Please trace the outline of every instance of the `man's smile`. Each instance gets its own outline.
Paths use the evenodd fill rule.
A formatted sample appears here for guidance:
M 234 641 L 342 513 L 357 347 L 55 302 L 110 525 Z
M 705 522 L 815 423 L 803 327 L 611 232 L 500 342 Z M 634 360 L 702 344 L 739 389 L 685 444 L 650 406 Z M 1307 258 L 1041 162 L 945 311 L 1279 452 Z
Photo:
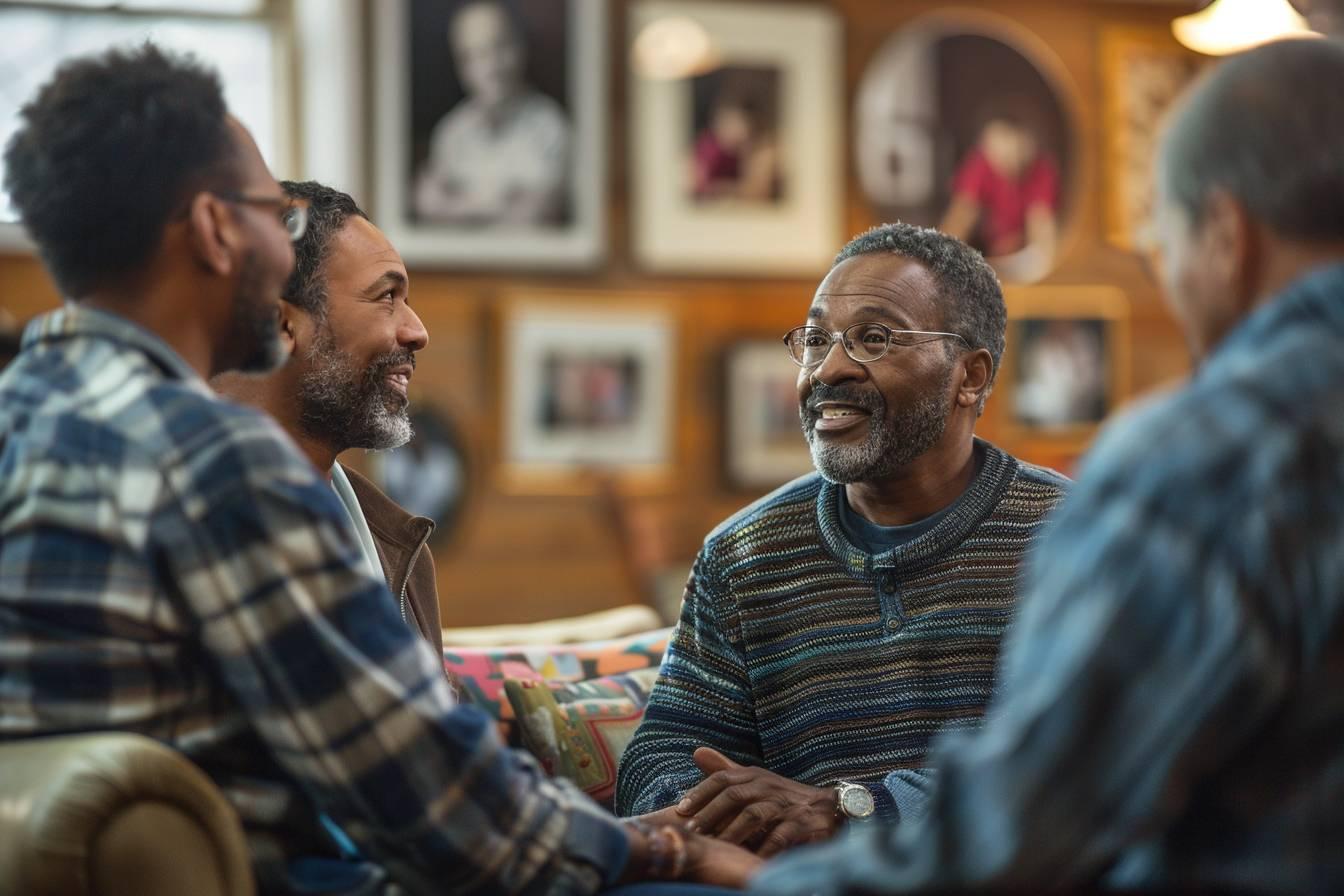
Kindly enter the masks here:
M 854 405 L 830 401 L 817 403 L 814 413 L 818 414 L 813 427 L 815 431 L 823 433 L 836 433 L 854 428 L 868 420 L 871 415 L 870 410 Z

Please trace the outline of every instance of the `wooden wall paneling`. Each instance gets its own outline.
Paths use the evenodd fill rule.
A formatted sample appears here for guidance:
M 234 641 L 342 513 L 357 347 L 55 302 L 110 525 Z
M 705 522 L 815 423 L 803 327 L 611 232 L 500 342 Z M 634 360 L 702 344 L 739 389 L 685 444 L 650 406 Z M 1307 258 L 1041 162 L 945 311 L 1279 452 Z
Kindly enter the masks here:
M 679 319 L 675 486 L 664 493 L 628 496 L 629 505 L 646 528 L 653 527 L 671 565 L 687 563 L 707 531 L 757 495 L 726 489 L 720 468 L 722 400 L 718 365 L 728 344 L 749 336 L 776 337 L 800 321 L 823 271 L 813 278 L 767 279 L 650 276 L 631 264 L 627 229 L 626 0 L 612 0 L 609 153 L 609 261 L 604 269 L 586 274 L 457 273 L 449 270 L 413 269 L 411 299 L 430 332 L 430 344 L 420 357 L 411 395 L 448 413 L 466 438 L 471 466 L 470 491 L 456 531 L 435 548 L 444 625 L 469 625 L 524 621 L 591 611 L 645 598 L 622 555 L 628 542 L 594 496 L 510 496 L 495 482 L 500 426 L 498 348 L 491 330 L 499 297 L 533 288 L 579 290 L 610 297 L 625 292 L 667 294 Z M 1105 243 L 1099 149 L 1104 145 L 1097 35 L 1108 24 L 1160 32 L 1168 27 L 1172 9 L 1141 3 L 1069 3 L 1040 0 L 984 0 L 967 6 L 1009 17 L 1050 47 L 1073 91 L 1078 131 L 1078 184 L 1074 206 L 1075 234 L 1046 283 L 1051 286 L 1108 284 L 1124 290 L 1130 304 L 1134 389 L 1140 392 L 1182 375 L 1187 368 L 1185 347 L 1144 266 L 1136 256 Z M 934 0 L 836 0 L 831 4 L 845 19 L 844 114 L 847 130 L 852 126 L 852 96 L 870 58 L 893 31 L 920 14 L 948 7 Z M 22 320 L 55 305 L 56 296 L 35 258 L 0 257 L 0 303 Z M 1074 453 L 1046 445 L 1027 446 L 1004 431 L 992 397 L 980 433 L 1011 451 L 1033 450 L 1028 459 L 1067 467 Z M 846 138 L 844 221 L 849 235 L 878 223 L 861 198 Z M 366 464 L 361 452 L 349 452 L 353 464 Z

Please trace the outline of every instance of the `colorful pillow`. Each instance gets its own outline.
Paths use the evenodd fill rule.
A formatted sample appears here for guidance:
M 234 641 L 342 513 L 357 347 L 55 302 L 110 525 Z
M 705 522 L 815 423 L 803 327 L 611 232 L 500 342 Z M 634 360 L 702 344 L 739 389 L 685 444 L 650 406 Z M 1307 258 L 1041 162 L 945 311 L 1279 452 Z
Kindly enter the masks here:
M 641 720 L 659 669 L 652 667 L 623 674 L 576 682 L 563 682 L 507 679 L 503 685 L 521 731 L 522 743 L 540 762 L 549 774 L 571 780 L 604 807 L 611 808 L 615 792 L 617 764 Z
M 670 627 L 632 636 L 605 641 L 537 647 L 444 648 L 444 664 L 462 702 L 474 704 L 500 722 L 501 738 L 511 746 L 522 746 L 512 707 L 504 692 L 504 679 L 567 682 L 659 666 L 670 634 Z

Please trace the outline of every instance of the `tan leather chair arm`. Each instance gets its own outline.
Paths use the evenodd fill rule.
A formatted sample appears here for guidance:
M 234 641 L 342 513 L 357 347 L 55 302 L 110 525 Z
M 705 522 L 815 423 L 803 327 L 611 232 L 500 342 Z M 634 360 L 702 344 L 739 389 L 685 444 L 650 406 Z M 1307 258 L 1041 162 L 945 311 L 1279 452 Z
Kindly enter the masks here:
M 90 896 L 184 894 L 211 896 L 255 896 L 247 845 L 235 812 L 212 782 L 183 756 L 152 740 L 131 734 L 106 733 L 33 739 L 0 744 L 0 893 L 22 893 L 28 896 Z

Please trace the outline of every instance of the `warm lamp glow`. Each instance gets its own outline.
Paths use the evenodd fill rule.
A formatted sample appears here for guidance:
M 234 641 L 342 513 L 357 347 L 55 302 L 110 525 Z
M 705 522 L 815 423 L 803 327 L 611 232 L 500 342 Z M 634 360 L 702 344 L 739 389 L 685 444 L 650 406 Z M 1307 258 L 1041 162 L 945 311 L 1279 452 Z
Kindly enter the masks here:
M 1175 19 L 1172 23 L 1172 31 L 1178 41 L 1194 51 L 1209 55 L 1224 55 L 1238 52 L 1277 39 L 1287 37 L 1318 36 L 1286 0 L 1216 0 L 1198 12 Z
M 703 25 L 692 19 L 684 17 L 664 17 L 651 22 L 640 31 L 633 44 L 632 55 L 635 70 L 644 77 L 659 79 L 678 79 L 698 75 L 714 68 L 717 63 L 717 55 L 712 40 Z

